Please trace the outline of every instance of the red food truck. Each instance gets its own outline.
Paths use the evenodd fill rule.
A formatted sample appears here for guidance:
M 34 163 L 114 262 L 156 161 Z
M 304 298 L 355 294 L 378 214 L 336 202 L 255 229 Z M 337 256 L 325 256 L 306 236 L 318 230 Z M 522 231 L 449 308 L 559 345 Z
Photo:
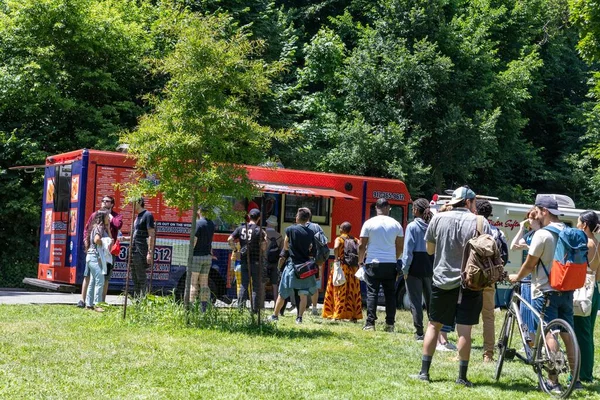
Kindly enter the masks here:
M 130 234 L 132 214 L 131 204 L 126 202 L 125 195 L 116 184 L 130 182 L 134 177 L 135 160 L 123 153 L 82 149 L 46 158 L 41 221 L 38 278 L 26 278 L 23 283 L 64 291 L 75 291 L 82 282 L 85 265 L 85 256 L 83 248 L 83 230 L 89 216 L 99 207 L 102 196 L 108 195 L 115 198 L 115 210 L 123 214 L 124 222 L 121 231 L 126 237 Z M 295 222 L 294 218 L 299 207 L 308 207 L 313 213 L 312 221 L 320 224 L 330 241 L 330 249 L 342 222 L 349 221 L 353 227 L 353 233 L 357 236 L 364 221 L 375 214 L 375 203 L 378 198 L 387 198 L 392 206 L 391 215 L 405 227 L 408 219 L 410 196 L 404 183 L 398 180 L 263 167 L 247 166 L 249 177 L 261 187 L 261 196 L 253 199 L 230 199 L 232 207 L 247 207 L 252 203 L 263 210 L 262 222 L 272 215 L 276 216 L 280 232 Z M 146 208 L 154 214 L 157 240 L 154 252 L 153 272 L 148 271 L 148 279 L 154 290 L 183 292 L 192 215 L 191 210 L 181 212 L 166 205 L 160 193 L 154 198 L 146 199 Z M 224 222 L 217 216 L 213 247 L 216 260 L 211 271 L 211 290 L 225 292 L 230 297 L 235 297 L 235 289 L 231 287 L 233 276 L 230 258 L 231 252 L 225 240 L 236 226 Z M 111 290 L 121 290 L 125 284 L 128 242 L 121 242 L 121 251 L 115 262 L 110 286 Z

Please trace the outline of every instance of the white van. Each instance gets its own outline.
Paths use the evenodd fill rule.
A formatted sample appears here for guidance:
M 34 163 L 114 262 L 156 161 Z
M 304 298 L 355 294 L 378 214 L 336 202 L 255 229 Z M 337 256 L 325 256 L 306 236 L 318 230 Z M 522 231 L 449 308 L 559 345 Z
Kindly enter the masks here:
M 506 237 L 509 248 L 509 258 L 508 263 L 505 269 L 509 274 L 518 272 L 527 255 L 527 250 L 510 250 L 510 245 L 519 230 L 519 223 L 524 220 L 527 213 L 533 206 L 532 204 L 524 204 L 504 202 L 495 197 L 483 196 L 478 195 L 476 199 L 484 199 L 489 201 L 493 207 L 492 216 L 488 218 L 489 223 L 503 231 Z M 556 199 L 559 205 L 559 209 L 563 215 L 559 217 L 562 222 L 571 227 L 576 227 L 577 221 L 580 214 L 586 210 L 576 208 L 572 199 L 568 196 L 556 194 L 540 194 L 537 196 L 550 196 Z M 496 306 L 506 306 L 510 294 L 508 285 L 504 284 L 498 284 L 498 290 L 496 296 Z M 439 195 L 432 203 L 432 211 L 434 212 L 451 199 L 451 195 Z M 600 217 L 600 212 L 596 212 Z

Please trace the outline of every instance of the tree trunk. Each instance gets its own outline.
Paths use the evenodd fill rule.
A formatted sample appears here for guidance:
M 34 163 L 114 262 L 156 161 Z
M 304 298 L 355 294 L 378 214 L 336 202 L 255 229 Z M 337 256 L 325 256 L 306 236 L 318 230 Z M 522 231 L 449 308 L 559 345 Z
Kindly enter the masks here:
M 194 244 L 195 232 L 196 228 L 197 216 L 198 201 L 195 195 L 193 195 L 192 204 L 192 216 L 190 236 L 189 243 L 188 256 L 188 260 L 186 270 L 186 276 L 184 296 L 184 304 L 187 310 L 189 308 L 191 285 L 191 274 L 190 270 L 193 259 Z

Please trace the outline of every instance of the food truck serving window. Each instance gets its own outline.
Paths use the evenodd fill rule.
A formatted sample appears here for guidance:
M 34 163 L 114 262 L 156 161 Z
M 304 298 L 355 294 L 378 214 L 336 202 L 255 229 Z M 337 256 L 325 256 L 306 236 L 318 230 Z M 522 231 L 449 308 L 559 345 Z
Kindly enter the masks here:
M 54 208 L 54 212 L 65 212 L 69 211 L 71 192 L 71 186 L 72 164 L 66 164 L 64 165 L 59 165 L 55 167 L 55 185 Z
M 396 205 L 392 204 L 390 208 L 390 217 L 394 218 L 397 221 L 403 226 L 404 208 L 404 207 L 400 205 Z M 370 207 L 370 218 L 372 217 L 377 216 L 375 203 L 373 203 Z
M 298 208 L 305 207 L 310 209 L 312 214 L 311 221 L 320 224 L 329 225 L 329 215 L 330 199 L 322 197 L 312 197 L 289 195 L 285 195 L 285 205 L 284 222 L 294 223 Z

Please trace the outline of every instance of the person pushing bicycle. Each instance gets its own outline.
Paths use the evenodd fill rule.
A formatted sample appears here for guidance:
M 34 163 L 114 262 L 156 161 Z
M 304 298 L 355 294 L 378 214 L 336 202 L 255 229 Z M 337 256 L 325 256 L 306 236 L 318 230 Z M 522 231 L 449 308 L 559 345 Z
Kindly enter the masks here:
M 517 283 L 531 273 L 532 277 L 531 290 L 532 306 L 540 314 L 544 308 L 543 317 L 544 322 L 548 323 L 557 318 L 563 319 L 572 327 L 574 326 L 573 307 L 573 291 L 557 291 L 550 286 L 549 277 L 558 237 L 550 231 L 545 229 L 539 229 L 534 235 L 525 261 L 517 274 L 509 274 L 509 280 L 513 283 Z M 565 228 L 565 224 L 561 222 L 558 217 L 560 213 L 556 200 L 549 196 L 539 196 L 535 204 L 536 218 L 543 227 L 553 227 L 560 231 Z M 578 370 L 574 367 L 576 346 L 573 342 L 571 337 L 561 331 L 560 335 L 565 344 L 569 363 L 572 370 Z M 560 391 L 557 375 L 548 374 L 548 386 Z M 550 349 L 557 351 L 558 345 L 551 335 L 547 335 L 546 339 Z M 546 305 L 544 310 L 545 301 Z

